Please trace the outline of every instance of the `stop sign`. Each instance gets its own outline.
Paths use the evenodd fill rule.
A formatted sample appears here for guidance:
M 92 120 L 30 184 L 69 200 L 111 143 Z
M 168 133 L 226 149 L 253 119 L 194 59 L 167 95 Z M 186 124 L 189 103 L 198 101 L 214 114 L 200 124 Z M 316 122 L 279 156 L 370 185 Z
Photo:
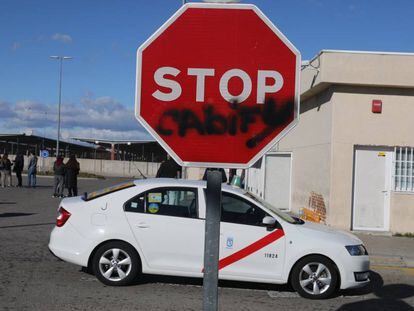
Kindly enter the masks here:
M 137 50 L 137 76 L 135 113 L 138 120 L 181 165 L 246 168 L 253 164 L 296 124 L 298 116 L 299 90 L 300 53 L 256 6 L 248 4 L 221 4 L 191 3 L 183 6 Z

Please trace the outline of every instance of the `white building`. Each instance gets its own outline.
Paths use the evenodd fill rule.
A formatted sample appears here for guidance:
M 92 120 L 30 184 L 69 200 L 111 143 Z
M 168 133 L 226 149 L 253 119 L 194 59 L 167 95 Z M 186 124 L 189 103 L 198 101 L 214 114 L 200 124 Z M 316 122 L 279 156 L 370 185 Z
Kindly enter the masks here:
M 297 213 L 304 212 L 338 228 L 357 230 L 402 232 L 414 232 L 414 70 L 414 54 L 369 52 L 333 51 L 322 51 L 302 70 L 300 120 L 297 126 L 272 149 L 254 168 L 248 170 L 247 188 L 280 207 Z

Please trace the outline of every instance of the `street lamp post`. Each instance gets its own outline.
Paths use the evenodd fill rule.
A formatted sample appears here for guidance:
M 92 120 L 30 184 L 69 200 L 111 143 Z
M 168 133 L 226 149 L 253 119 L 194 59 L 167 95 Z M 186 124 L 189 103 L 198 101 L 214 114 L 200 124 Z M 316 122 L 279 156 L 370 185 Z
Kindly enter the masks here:
M 62 74 L 63 60 L 68 60 L 72 59 L 72 57 L 66 56 L 50 56 L 51 59 L 56 59 L 60 61 L 59 80 L 59 86 L 58 105 L 58 123 L 57 134 L 56 153 L 56 157 L 60 156 L 59 155 L 59 149 L 60 133 L 61 113 L 61 98 L 62 78 Z

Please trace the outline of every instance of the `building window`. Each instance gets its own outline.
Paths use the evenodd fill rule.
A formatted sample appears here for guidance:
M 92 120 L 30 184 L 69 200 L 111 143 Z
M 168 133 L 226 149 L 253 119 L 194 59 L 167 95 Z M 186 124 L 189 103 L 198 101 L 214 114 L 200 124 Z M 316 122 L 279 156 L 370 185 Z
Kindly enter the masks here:
M 395 147 L 395 157 L 394 180 L 394 191 L 414 192 L 414 148 L 410 147 Z

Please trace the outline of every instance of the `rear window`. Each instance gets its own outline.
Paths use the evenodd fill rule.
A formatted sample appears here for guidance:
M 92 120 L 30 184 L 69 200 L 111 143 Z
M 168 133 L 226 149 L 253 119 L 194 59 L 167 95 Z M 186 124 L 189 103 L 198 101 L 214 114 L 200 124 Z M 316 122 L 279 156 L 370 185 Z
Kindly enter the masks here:
M 128 182 L 127 182 L 119 184 L 109 187 L 99 190 L 89 193 L 90 194 L 86 193 L 81 198 L 85 201 L 89 201 L 103 196 L 112 193 L 125 189 L 135 186 L 135 183 L 132 181 Z

